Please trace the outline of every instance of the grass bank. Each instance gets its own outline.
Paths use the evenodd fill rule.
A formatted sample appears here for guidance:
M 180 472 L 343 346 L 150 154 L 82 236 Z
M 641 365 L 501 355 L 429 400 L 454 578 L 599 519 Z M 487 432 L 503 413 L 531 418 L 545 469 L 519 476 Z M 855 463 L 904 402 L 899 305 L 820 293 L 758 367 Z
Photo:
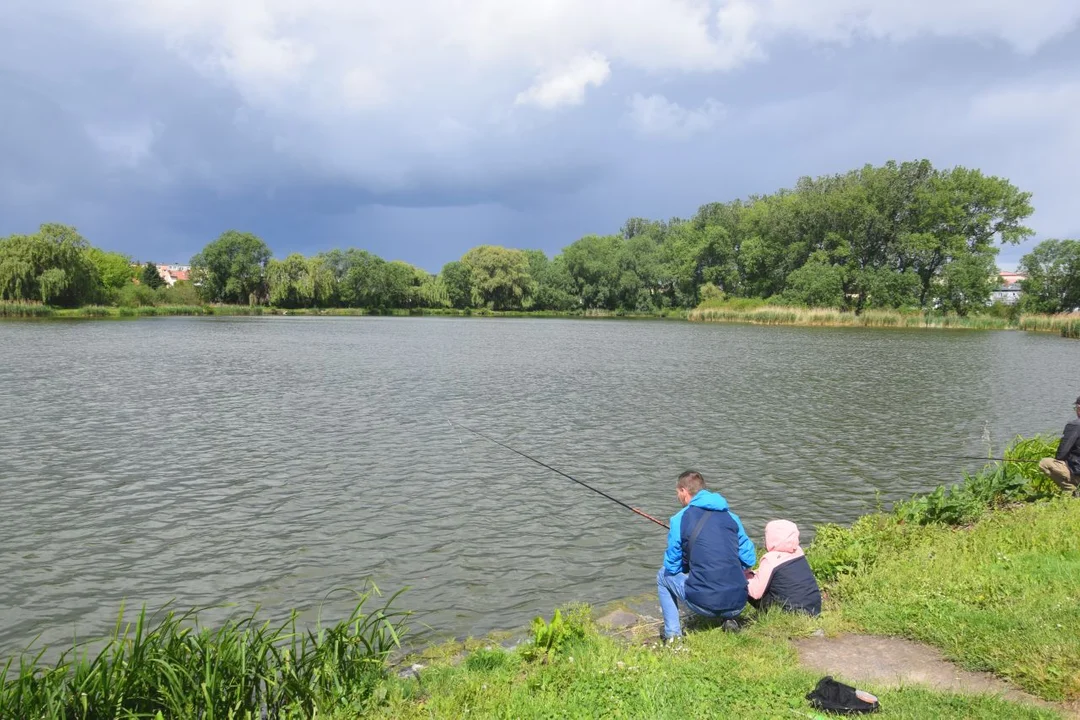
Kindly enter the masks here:
M 484 309 L 422 308 L 399 309 L 337 308 L 307 308 L 291 309 L 268 306 L 231 305 L 164 305 L 129 307 L 105 306 L 86 306 L 78 308 L 53 308 L 39 303 L 0 302 L 0 319 L 106 319 L 169 316 L 323 316 L 327 317 L 406 316 L 574 318 L 669 319 L 714 322 L 823 327 L 913 328 L 998 330 L 1009 329 L 1055 333 L 1067 338 L 1080 338 L 1080 314 L 1046 315 L 1023 315 L 1016 321 L 990 315 L 973 315 L 964 317 L 931 313 L 869 310 L 858 315 L 837 309 L 805 308 L 780 306 L 753 299 L 709 301 L 692 310 L 673 309 L 653 312 L 637 312 L 594 310 L 562 311 L 495 311 Z
M 76 308 L 55 308 L 37 303 L 21 303 L 0 303 L 0 318 L 59 319 L 128 318 L 166 316 L 313 316 L 336 317 L 395 316 L 506 317 L 661 319 L 686 319 L 686 310 L 671 310 L 649 313 L 597 310 L 567 311 L 495 311 L 484 309 L 411 308 L 406 309 L 328 308 L 306 308 L 292 309 L 267 306 L 231 305 L 165 305 L 126 307 L 93 305 Z

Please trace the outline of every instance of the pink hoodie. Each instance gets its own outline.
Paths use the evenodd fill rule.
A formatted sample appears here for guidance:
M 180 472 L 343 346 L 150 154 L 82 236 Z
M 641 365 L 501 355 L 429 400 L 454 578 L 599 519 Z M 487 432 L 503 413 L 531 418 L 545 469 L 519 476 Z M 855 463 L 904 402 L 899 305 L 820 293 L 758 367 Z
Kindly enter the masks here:
M 767 588 L 772 572 L 780 565 L 803 556 L 804 552 L 799 544 L 799 529 L 793 522 L 786 520 L 774 520 L 767 524 L 765 530 L 765 540 L 767 553 L 762 557 L 755 575 L 748 580 L 748 594 L 755 599 L 760 599 Z

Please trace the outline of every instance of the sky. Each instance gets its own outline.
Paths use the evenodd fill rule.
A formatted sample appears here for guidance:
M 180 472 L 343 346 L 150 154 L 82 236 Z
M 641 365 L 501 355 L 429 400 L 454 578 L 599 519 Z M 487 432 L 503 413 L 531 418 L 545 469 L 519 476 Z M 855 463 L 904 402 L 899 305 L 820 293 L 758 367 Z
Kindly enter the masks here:
M 1007 270 L 1041 238 L 1080 237 L 1080 1 L 1068 0 L 545 0 L 89 0 L 3 0 L 0 20 L 0 235 L 31 232 L 44 221 L 73 224 L 92 244 L 155 262 L 184 262 L 226 229 L 255 232 L 280 256 L 355 246 L 434 271 L 480 243 L 541 249 L 552 255 L 584 234 L 615 232 L 629 217 L 690 217 L 700 205 L 792 187 L 799 177 L 843 172 L 870 163 L 928 158 L 936 167 L 973 166 L 1033 193 L 1032 240 L 1002 249 L 998 265 Z

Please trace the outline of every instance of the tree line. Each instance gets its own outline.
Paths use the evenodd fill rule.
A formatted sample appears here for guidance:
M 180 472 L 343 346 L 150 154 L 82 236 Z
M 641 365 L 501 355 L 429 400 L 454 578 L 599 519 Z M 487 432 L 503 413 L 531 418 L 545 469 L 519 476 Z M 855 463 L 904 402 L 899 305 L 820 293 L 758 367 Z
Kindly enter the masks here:
M 1034 233 L 1022 223 L 1033 213 L 1029 195 L 1006 180 L 963 167 L 936 169 L 926 160 L 863 167 L 846 173 L 799 180 L 793 188 L 730 202 L 704 204 L 693 217 L 662 220 L 631 218 L 615 234 L 584 236 L 550 259 L 544 252 L 481 244 L 433 274 L 402 261 L 388 261 L 360 248 L 337 249 L 307 257 L 297 253 L 276 260 L 261 238 L 246 232 L 227 231 L 192 258 L 192 283 L 155 291 L 150 285 L 156 274 L 134 267 L 129 257 L 91 247 L 73 228 L 44 224 L 37 234 L 0 239 L 0 297 L 68 306 L 97 302 L 132 303 L 148 299 L 147 293 L 172 293 L 187 302 L 269 304 L 280 307 L 439 308 L 566 311 L 596 309 L 642 313 L 692 307 L 709 298 L 757 298 L 790 305 L 836 307 L 857 312 L 870 308 L 940 310 L 965 314 L 985 308 L 998 281 L 995 259 L 1001 244 L 1020 242 Z M 1027 311 L 1054 312 L 1080 306 L 1080 240 L 1049 240 L 1024 257 L 1019 268 L 1030 276 L 1024 283 L 1023 307 Z M 132 282 L 145 271 L 144 282 Z

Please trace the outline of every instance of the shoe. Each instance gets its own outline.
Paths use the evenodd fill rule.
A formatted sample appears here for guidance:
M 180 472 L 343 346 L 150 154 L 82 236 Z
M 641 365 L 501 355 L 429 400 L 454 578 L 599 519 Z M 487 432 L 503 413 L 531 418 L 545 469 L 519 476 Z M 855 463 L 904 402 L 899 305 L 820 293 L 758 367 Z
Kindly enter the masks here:
M 662 644 L 666 647 L 678 647 L 682 645 L 683 641 L 683 635 L 678 635 L 676 636 L 666 637 L 662 639 Z
M 733 619 L 726 619 L 722 625 L 723 632 L 737 633 L 740 631 L 740 627 L 737 621 Z

